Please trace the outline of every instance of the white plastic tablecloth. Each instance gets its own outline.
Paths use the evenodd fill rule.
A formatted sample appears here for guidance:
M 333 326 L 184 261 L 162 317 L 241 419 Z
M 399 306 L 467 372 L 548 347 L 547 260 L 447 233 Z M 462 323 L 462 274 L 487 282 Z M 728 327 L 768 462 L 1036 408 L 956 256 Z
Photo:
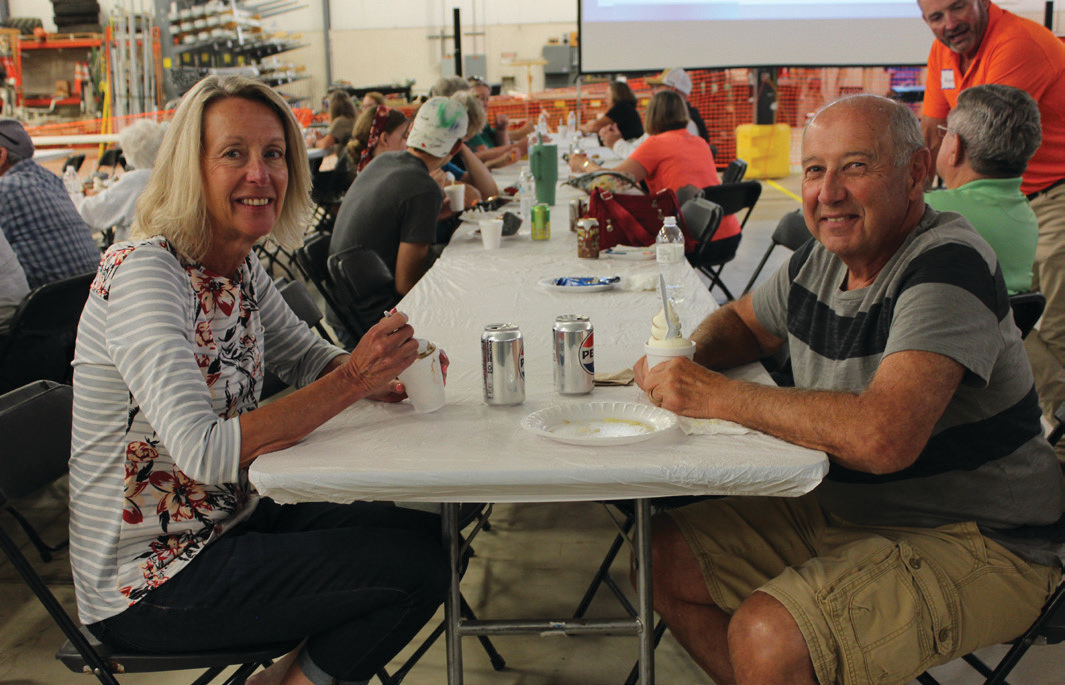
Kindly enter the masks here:
M 630 283 L 648 279 L 656 273 L 655 261 L 577 260 L 575 235 L 569 231 L 567 203 L 580 192 L 562 186 L 552 213 L 552 238 L 548 241 L 532 241 L 526 226 L 494 251 L 484 250 L 470 223 L 462 225 L 437 263 L 400 304 L 419 336 L 435 341 L 450 357 L 446 406 L 433 414 L 417 415 L 408 402 L 392 405 L 362 400 L 289 449 L 259 457 L 250 468 L 251 480 L 261 493 L 281 502 L 380 500 L 455 502 L 575 501 L 706 494 L 780 495 L 797 496 L 814 488 L 828 470 L 826 455 L 758 433 L 739 435 L 686 435 L 677 428 L 635 444 L 593 447 L 564 444 L 527 431 L 519 425 L 526 414 L 558 404 L 594 402 L 647 402 L 638 387 L 596 387 L 590 395 L 563 396 L 554 392 L 550 334 L 558 314 L 588 314 L 594 326 L 596 371 L 615 371 L 631 367 L 640 356 L 661 300 L 654 290 L 627 291 L 621 288 L 595 293 L 556 292 L 538 284 L 541 279 L 560 276 L 620 275 Z M 488 406 L 483 402 L 480 335 L 486 323 L 518 323 L 525 339 L 526 402 L 514 407 Z M 686 273 L 685 300 L 678 308 L 685 334 L 717 306 L 693 270 Z M 751 365 L 733 373 L 747 379 L 770 382 L 760 365 Z

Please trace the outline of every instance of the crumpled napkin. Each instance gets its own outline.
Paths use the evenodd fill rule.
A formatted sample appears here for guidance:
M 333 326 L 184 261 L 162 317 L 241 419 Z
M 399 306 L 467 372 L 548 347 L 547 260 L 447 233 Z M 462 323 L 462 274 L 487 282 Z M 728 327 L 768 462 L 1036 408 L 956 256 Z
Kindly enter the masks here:
M 619 286 L 622 290 L 629 291 L 652 291 L 656 290 L 658 282 L 658 273 L 644 273 L 624 276 Z
M 680 427 L 686 435 L 696 434 L 701 435 L 707 434 L 726 435 L 739 435 L 756 432 L 751 429 L 735 422 L 719 419 L 707 419 L 678 416 Z
M 614 372 L 596 372 L 594 378 L 594 384 L 597 386 L 627 386 L 634 383 L 634 370 L 630 368 Z

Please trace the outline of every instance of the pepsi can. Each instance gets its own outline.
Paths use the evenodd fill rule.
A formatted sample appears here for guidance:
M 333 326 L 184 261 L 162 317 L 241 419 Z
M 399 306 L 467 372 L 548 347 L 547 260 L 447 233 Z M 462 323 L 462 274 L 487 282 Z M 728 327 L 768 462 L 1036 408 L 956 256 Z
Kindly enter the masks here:
M 554 387 L 557 393 L 564 394 L 586 394 L 592 392 L 594 385 L 594 343 L 593 326 L 587 316 L 568 314 L 558 316 L 553 326 Z

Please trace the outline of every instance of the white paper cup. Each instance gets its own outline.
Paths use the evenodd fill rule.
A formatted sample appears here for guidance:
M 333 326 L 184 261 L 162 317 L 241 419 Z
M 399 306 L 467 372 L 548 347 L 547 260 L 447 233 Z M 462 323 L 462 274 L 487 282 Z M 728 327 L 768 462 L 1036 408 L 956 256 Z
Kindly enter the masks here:
M 429 413 L 440 409 L 445 403 L 445 391 L 439 350 L 433 343 L 419 339 L 419 357 L 411 366 L 398 375 L 398 379 L 403 385 L 412 404 L 418 413 Z
M 455 212 L 461 212 L 464 208 L 465 188 L 464 184 L 447 185 L 444 190 L 449 201 L 451 210 Z
M 663 347 L 653 346 L 645 343 L 644 349 L 647 360 L 647 366 L 649 370 L 659 363 L 665 362 L 678 357 L 685 357 L 693 360 L 696 347 L 694 342 L 688 340 L 688 345 L 679 347 Z
M 569 130 L 568 125 L 559 124 L 557 128 L 557 140 L 565 140 L 569 134 Z
M 503 227 L 503 219 L 487 219 L 480 222 L 480 227 L 482 242 L 485 249 L 496 249 L 500 247 Z

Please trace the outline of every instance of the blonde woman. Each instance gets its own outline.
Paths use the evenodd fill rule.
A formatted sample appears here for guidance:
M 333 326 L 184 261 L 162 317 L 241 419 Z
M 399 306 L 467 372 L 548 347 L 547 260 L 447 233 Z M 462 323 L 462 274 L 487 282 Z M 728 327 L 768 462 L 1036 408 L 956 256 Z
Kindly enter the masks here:
M 314 335 L 289 310 L 250 248 L 266 234 L 289 246 L 300 240 L 309 208 L 309 169 L 299 127 L 285 102 L 269 87 L 248 78 L 211 76 L 199 83 L 184 97 L 159 152 L 169 163 L 158 168 L 138 203 L 132 242 L 113 246 L 104 257 L 82 317 L 76 348 L 70 497 L 71 560 L 81 621 L 103 642 L 140 651 L 181 652 L 302 640 L 300 649 L 247 682 L 300 683 L 366 682 L 413 637 L 441 603 L 449 579 L 435 516 L 373 503 L 280 505 L 258 496 L 248 483 L 247 468 L 259 455 L 289 446 L 360 398 L 395 400 L 404 395 L 394 377 L 415 359 L 417 347 L 405 316 L 397 312 L 372 328 L 350 355 Z M 258 399 L 265 367 L 300 389 L 261 408 Z

